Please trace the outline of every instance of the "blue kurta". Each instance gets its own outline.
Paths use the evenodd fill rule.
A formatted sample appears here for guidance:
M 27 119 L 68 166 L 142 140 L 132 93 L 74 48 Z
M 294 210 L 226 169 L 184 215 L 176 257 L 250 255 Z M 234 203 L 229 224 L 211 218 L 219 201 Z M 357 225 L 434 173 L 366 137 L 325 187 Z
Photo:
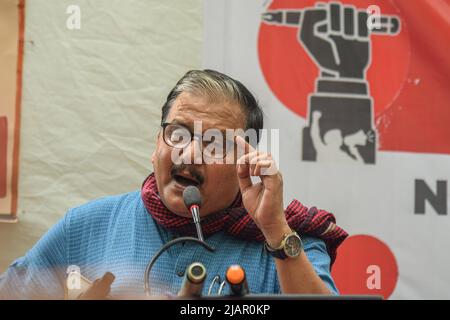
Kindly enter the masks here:
M 79 267 L 82 275 L 94 281 L 108 271 L 117 276 L 111 288 L 111 296 L 121 296 L 143 294 L 143 281 L 145 268 L 152 257 L 165 243 L 179 236 L 158 225 L 144 207 L 139 191 L 102 198 L 72 209 L 53 227 L 47 232 L 25 256 L 14 261 L 5 273 L 0 276 L 0 298 L 31 298 L 36 297 L 54 299 L 63 298 L 67 266 L 74 265 Z M 210 284 L 215 276 L 219 275 L 223 281 L 227 267 L 232 264 L 239 264 L 245 269 L 251 293 L 281 293 L 273 258 L 265 252 L 263 242 L 239 240 L 223 232 L 219 232 L 206 238 L 206 242 L 217 249 L 213 254 L 197 244 L 187 242 L 173 247 L 161 256 L 153 268 L 150 277 L 152 294 L 176 294 L 182 284 L 184 271 L 189 264 L 197 261 L 204 264 L 208 274 L 203 294 L 206 295 Z M 302 237 L 305 252 L 317 273 L 333 292 L 337 291 L 330 274 L 330 259 L 323 241 L 315 238 Z M 226 286 L 221 294 L 228 294 L 230 289 Z M 217 293 L 219 283 L 212 290 L 213 294 Z

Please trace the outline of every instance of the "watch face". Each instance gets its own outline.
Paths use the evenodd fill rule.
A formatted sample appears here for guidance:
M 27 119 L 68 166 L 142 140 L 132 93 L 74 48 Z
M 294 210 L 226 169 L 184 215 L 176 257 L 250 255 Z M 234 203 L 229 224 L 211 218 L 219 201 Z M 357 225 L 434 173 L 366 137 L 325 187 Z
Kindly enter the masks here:
M 294 234 L 286 239 L 285 245 L 284 249 L 286 254 L 291 257 L 295 257 L 299 255 L 300 252 L 302 247 L 300 238 L 296 235 Z

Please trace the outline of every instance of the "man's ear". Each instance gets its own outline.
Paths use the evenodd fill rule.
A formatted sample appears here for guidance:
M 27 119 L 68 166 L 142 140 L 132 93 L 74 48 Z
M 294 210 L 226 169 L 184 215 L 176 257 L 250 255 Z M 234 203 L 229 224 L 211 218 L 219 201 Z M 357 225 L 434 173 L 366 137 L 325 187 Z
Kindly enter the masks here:
M 157 137 L 155 149 L 152 154 L 151 159 L 152 164 L 154 165 L 154 163 L 156 159 L 156 151 L 159 146 L 159 140 L 161 132 L 160 130 L 157 135 Z

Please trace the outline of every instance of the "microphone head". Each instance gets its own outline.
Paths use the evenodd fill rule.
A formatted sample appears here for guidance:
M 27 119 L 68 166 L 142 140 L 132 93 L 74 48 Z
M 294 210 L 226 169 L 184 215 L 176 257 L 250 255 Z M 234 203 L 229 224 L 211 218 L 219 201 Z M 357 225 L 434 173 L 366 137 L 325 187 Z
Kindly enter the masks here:
M 198 188 L 194 186 L 189 186 L 184 189 L 183 194 L 183 199 L 186 207 L 190 210 L 191 206 L 194 205 L 201 207 L 202 201 L 200 192 Z

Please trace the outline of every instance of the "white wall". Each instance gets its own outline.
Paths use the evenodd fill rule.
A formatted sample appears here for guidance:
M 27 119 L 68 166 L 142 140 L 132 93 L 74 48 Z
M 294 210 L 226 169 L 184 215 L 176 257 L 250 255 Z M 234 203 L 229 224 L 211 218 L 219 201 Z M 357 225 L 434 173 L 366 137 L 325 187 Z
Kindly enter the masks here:
M 27 0 L 26 13 L 25 55 L 23 77 L 23 101 L 22 105 L 18 224 L 0 224 L 0 272 L 4 271 L 12 260 L 24 254 L 69 208 L 102 196 L 126 192 L 138 189 L 146 175 L 152 170 L 150 158 L 159 124 L 161 107 L 169 90 L 187 70 L 201 67 L 203 0 L 173 0 L 169 1 L 141 0 Z M 66 26 L 68 5 L 78 5 L 81 10 L 81 30 L 69 30 Z

